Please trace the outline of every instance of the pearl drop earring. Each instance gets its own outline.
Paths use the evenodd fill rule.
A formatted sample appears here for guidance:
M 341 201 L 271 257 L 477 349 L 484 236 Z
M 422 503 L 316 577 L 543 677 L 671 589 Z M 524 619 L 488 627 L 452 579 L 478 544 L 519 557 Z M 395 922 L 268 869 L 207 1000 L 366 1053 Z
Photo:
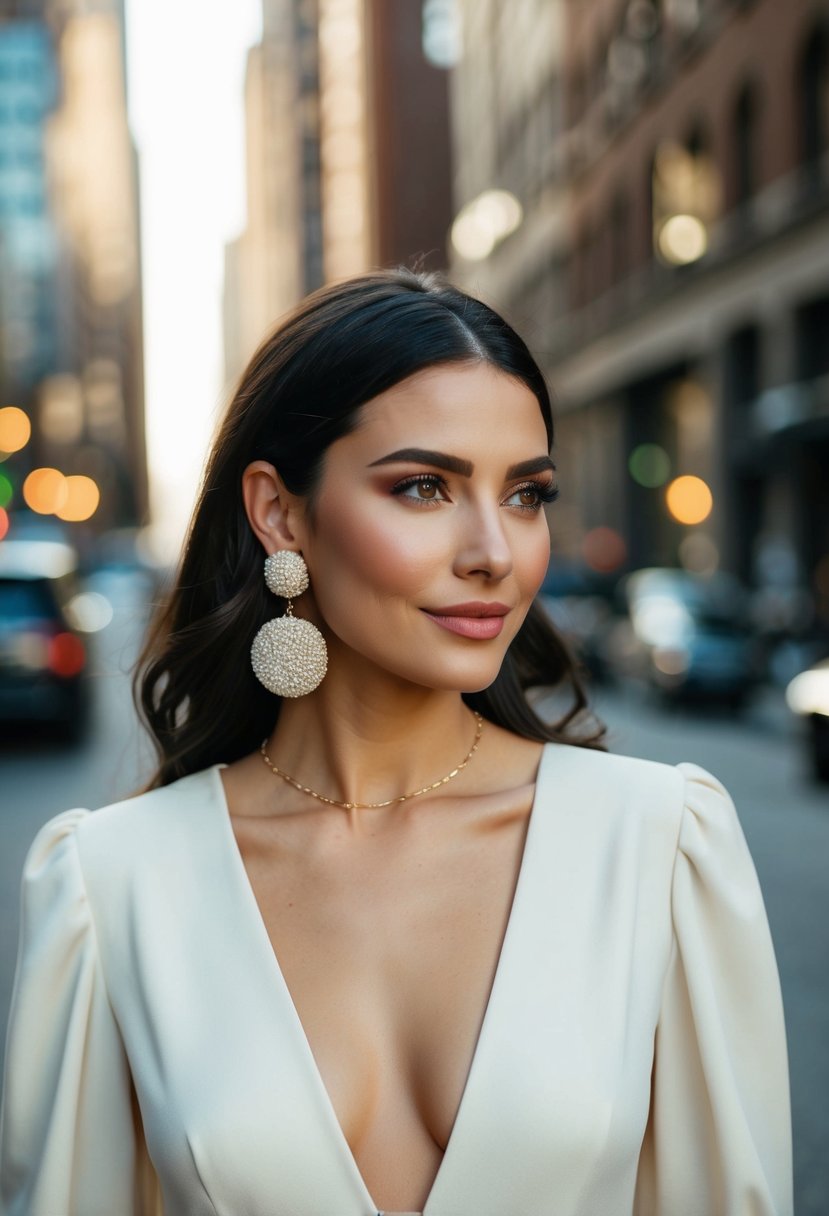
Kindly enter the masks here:
M 321 632 L 310 622 L 293 616 L 293 599 L 303 593 L 309 586 L 308 568 L 301 554 L 290 550 L 281 550 L 267 557 L 264 566 L 265 581 L 271 593 L 289 600 L 284 615 L 267 621 L 258 631 L 251 647 L 251 659 L 253 671 L 262 684 L 275 695 L 283 697 L 299 697 L 311 692 L 320 684 L 327 671 L 327 648 Z

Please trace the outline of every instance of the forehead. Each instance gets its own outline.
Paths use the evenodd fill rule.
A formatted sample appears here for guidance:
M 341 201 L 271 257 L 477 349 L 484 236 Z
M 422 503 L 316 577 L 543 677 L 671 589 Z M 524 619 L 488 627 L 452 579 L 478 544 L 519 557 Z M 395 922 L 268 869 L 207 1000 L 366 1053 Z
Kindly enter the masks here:
M 432 367 L 417 373 L 366 403 L 360 410 L 357 427 L 347 438 L 362 448 L 387 445 L 406 446 L 435 447 L 435 439 L 441 439 L 443 448 L 461 454 L 461 448 L 481 447 L 510 452 L 517 444 L 525 457 L 547 451 L 547 432 L 540 405 L 535 395 L 526 385 L 489 364 L 481 362 Z M 452 442 L 456 448 L 450 449 L 444 445 Z

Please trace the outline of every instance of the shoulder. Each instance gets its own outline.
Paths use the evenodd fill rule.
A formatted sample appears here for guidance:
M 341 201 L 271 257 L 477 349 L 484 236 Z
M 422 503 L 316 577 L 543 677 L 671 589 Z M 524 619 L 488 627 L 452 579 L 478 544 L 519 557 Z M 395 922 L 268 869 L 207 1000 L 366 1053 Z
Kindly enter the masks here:
M 62 812 L 42 826 L 31 847 L 27 868 L 37 863 L 38 858 L 74 851 L 85 881 L 93 883 L 105 874 L 109 886 L 153 861 L 157 866 L 164 856 L 174 855 L 198 837 L 207 817 L 217 815 L 221 806 L 221 782 L 217 765 L 186 776 L 168 785 L 93 810 L 77 809 Z
M 93 810 L 63 812 L 44 826 L 33 844 L 23 881 L 31 888 L 32 869 L 41 855 L 51 858 L 38 887 L 40 905 L 48 910 L 76 906 L 87 924 L 94 925 L 97 947 L 112 993 L 131 991 L 137 977 L 150 975 L 160 966 L 161 944 L 167 957 L 181 958 L 191 946 L 204 914 L 205 893 L 223 888 L 233 876 L 235 863 L 231 826 L 226 813 L 218 767 L 214 765 L 163 787 Z
M 560 807 L 567 807 L 570 814 L 581 815 L 598 822 L 635 824 L 661 830 L 679 844 L 680 834 L 688 834 L 688 820 L 722 825 L 732 830 L 736 820 L 734 805 L 723 784 L 705 769 L 691 762 L 671 764 L 570 745 L 552 743 L 545 746 L 538 774 L 538 790 L 545 801 L 553 801 Z
M 568 744 L 548 743 L 544 749 L 539 770 L 539 782 L 560 787 L 561 782 L 600 793 L 603 800 L 629 804 L 634 801 L 639 805 L 664 804 L 665 800 L 674 801 L 683 794 L 686 777 L 680 766 Z

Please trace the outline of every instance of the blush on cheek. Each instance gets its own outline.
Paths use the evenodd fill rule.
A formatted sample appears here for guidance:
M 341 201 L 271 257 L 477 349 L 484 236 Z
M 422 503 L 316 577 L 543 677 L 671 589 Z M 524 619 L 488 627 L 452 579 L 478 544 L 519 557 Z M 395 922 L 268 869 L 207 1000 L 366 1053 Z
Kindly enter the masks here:
M 362 512 L 357 516 L 344 510 L 334 515 L 326 525 L 325 545 L 328 555 L 324 568 L 332 569 L 337 565 L 347 570 L 349 578 L 359 580 L 362 590 L 393 595 L 415 595 L 427 585 L 439 564 L 440 555 L 417 534 L 409 536 L 398 520 L 378 522 Z
M 526 555 L 521 567 L 522 571 L 521 576 L 522 586 L 526 593 L 532 597 L 538 592 L 545 578 L 550 560 L 550 553 L 549 536 L 545 535 L 544 540 L 533 549 L 532 553 Z

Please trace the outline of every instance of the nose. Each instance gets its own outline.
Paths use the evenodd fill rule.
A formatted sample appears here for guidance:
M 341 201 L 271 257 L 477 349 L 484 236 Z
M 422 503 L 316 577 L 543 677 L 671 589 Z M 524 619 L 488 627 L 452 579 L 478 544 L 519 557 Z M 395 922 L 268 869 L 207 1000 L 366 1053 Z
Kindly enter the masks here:
M 492 581 L 502 580 L 511 573 L 513 566 L 513 554 L 497 507 L 483 507 L 465 512 L 457 542 L 454 571 L 459 577 L 481 576 Z

